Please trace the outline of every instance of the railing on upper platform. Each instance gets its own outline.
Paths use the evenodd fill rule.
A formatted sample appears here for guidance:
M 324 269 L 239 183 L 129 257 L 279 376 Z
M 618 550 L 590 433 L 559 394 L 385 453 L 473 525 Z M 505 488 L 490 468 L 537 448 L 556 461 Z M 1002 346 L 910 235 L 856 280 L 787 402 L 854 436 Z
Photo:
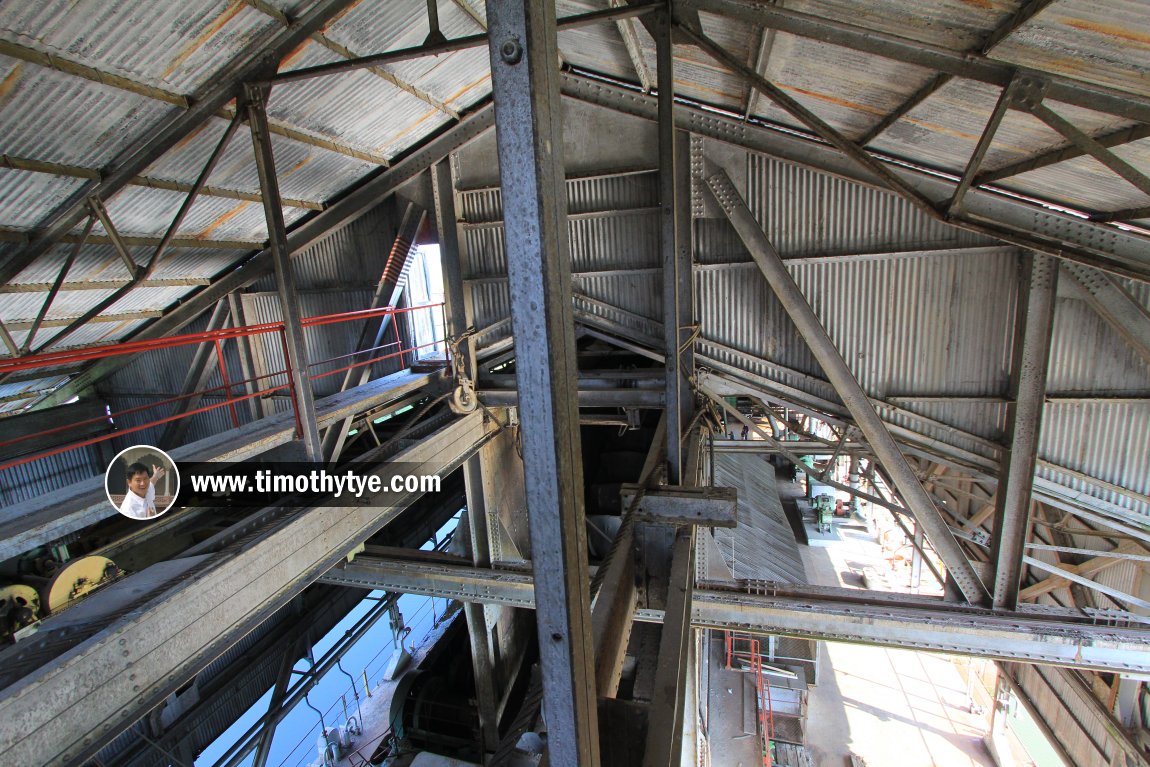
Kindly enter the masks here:
M 222 408 L 228 408 L 233 428 L 241 425 L 236 405 L 256 398 L 267 398 L 279 392 L 286 392 L 294 412 L 297 436 L 302 434 L 297 394 L 293 385 L 284 322 L 272 322 L 138 341 L 133 341 L 18 357 L 0 359 L 0 377 L 15 373 L 95 361 L 107 358 L 140 354 L 183 346 L 214 345 L 221 385 L 162 399 L 145 405 L 116 410 L 108 406 L 103 415 L 0 441 L 0 450 L 12 455 L 19 453 L 21 444 L 104 423 L 114 426 L 116 419 L 203 398 L 207 395 L 219 396 L 219 400 L 125 427 L 115 427 L 105 433 L 30 452 L 0 463 L 0 471 Z M 444 337 L 420 344 L 405 344 L 399 329 L 398 317 L 419 312 L 430 312 L 430 328 L 445 328 L 445 322 L 434 322 L 435 313 L 443 314 L 442 303 L 410 308 L 389 307 L 309 317 L 300 321 L 305 328 L 332 324 L 390 318 L 392 341 L 309 363 L 309 377 L 313 381 L 398 357 L 400 367 L 416 362 L 421 349 L 443 348 L 445 359 L 449 351 Z M 265 335 L 278 336 L 284 368 L 237 380 L 229 376 L 223 345 L 226 341 Z M 337 367 L 319 372 L 310 372 L 331 364 Z
M 772 767 L 772 742 L 774 734 L 773 702 L 771 696 L 771 688 L 763 676 L 763 664 L 760 640 L 754 637 L 729 631 L 724 631 L 727 669 L 746 671 L 753 676 L 756 692 L 758 720 L 758 732 L 761 743 L 764 767 Z

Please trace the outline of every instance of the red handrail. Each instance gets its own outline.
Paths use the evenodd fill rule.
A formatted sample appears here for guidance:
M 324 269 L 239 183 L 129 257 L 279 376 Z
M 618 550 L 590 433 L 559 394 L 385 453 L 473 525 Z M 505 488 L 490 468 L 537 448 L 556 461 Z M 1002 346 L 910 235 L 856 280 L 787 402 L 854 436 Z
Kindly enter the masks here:
M 774 737 L 773 702 L 769 685 L 763 678 L 761 644 L 757 638 L 725 631 L 726 669 L 734 669 L 734 659 L 746 660 L 748 667 L 746 671 L 754 676 L 758 714 L 758 727 L 764 767 L 772 767 L 771 742 Z M 736 642 L 747 642 L 747 651 L 740 651 L 735 649 Z
M 0 441 L 0 448 L 15 445 L 23 441 L 54 434 L 114 419 L 216 392 L 225 392 L 224 398 L 219 402 L 85 439 L 0 463 L 0 470 L 20 465 L 152 427 L 224 407 L 229 407 L 233 426 L 240 426 L 236 403 L 286 390 L 290 392 L 298 434 L 302 432 L 295 391 L 291 383 L 284 322 L 273 322 L 179 335 L 163 338 L 112 344 L 0 360 L 0 375 L 39 368 L 73 364 L 129 354 L 138 354 L 160 349 L 204 343 L 215 344 L 222 385 L 199 391 L 167 398 L 154 402 L 63 425 L 29 435 Z M 278 333 L 285 369 L 237 381 L 230 378 L 226 367 L 222 345 L 224 341 L 268 333 Z M 309 380 L 317 380 L 331 375 L 396 357 L 403 361 L 405 354 L 443 343 L 445 338 L 406 349 L 400 336 L 395 322 L 397 341 L 308 364 L 312 368 L 394 347 L 398 350 L 339 367 L 333 370 L 308 375 Z M 404 314 L 424 310 L 443 309 L 443 303 L 405 308 L 387 307 L 308 317 L 301 320 L 301 326 L 311 327 Z M 288 383 L 272 385 L 238 396 L 232 394 L 233 388 L 284 375 Z

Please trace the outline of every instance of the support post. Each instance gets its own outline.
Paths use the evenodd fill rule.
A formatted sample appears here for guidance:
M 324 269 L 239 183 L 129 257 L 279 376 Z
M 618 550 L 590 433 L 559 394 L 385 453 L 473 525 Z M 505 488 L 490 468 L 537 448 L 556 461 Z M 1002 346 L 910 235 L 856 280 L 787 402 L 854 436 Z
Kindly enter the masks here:
M 470 324 L 470 312 L 465 303 L 461 257 L 456 222 L 454 187 L 449 159 L 444 159 L 434 165 L 431 172 L 446 305 L 446 330 L 448 337 L 459 337 Z M 470 642 L 477 703 L 484 751 L 493 751 L 499 746 L 499 699 L 496 687 L 496 671 L 485 610 L 482 604 L 466 603 L 464 607 Z M 475 567 L 490 567 L 490 539 L 482 477 L 482 458 L 478 454 L 469 458 L 463 466 L 472 557 Z M 466 371 L 474 370 L 474 343 L 468 343 L 464 348 L 465 360 L 452 359 L 452 366 L 463 365 Z
M 405 288 L 412 255 L 415 250 L 415 243 L 426 214 L 422 207 L 410 202 L 407 206 L 371 303 L 367 308 L 372 310 L 388 306 L 397 306 Z M 349 429 L 355 418 L 354 414 L 330 426 L 322 436 L 323 455 L 332 463 L 337 462 L 346 444 Z M 379 317 L 374 335 L 370 335 L 372 320 L 364 324 L 354 350 L 373 349 L 382 343 L 388 325 L 392 324 L 398 336 L 398 325 L 390 313 Z M 371 376 L 371 364 L 345 370 L 339 391 L 367 383 Z M 364 353 L 365 359 L 370 359 L 372 353 Z
M 257 380 L 256 364 L 254 358 L 250 336 L 243 335 L 236 337 L 237 349 L 244 381 L 245 392 L 248 396 L 247 403 L 250 415 L 253 421 L 268 415 L 265 402 L 262 397 L 253 396 L 261 387 L 261 380 Z M 227 299 L 233 327 L 243 327 L 247 325 L 242 301 L 237 293 L 229 293 Z
M 291 369 L 291 380 L 305 455 L 310 462 L 323 462 L 323 456 L 316 420 L 315 402 L 308 370 L 308 357 L 301 320 L 301 311 L 292 271 L 285 224 L 266 113 L 266 89 L 247 85 L 245 92 L 248 100 L 247 109 L 268 229 L 269 245 L 273 259 L 277 286 L 285 328 L 287 360 Z
M 666 607 L 659 649 L 659 665 L 657 669 L 654 689 L 656 698 L 652 703 L 643 763 L 643 767 L 678 767 L 681 758 L 688 648 L 693 632 L 691 624 L 695 574 L 696 526 L 683 526 L 677 532 L 673 546 Z
M 218 343 L 203 342 L 197 345 L 190 365 L 183 382 L 180 394 L 186 397 L 177 404 L 174 414 L 183 414 L 195 408 L 202 399 L 202 393 L 195 396 L 188 396 L 201 391 L 207 384 L 214 370 L 212 364 L 219 348 Z M 158 446 L 166 450 L 179 446 L 186 434 L 189 424 L 187 417 L 166 423 Z M 210 332 L 223 328 L 229 317 L 229 305 L 224 299 L 217 303 L 209 319 L 205 330 Z
M 0 338 L 13 357 L 20 356 L 20 350 L 12 336 L 2 322 L 0 322 Z
M 449 159 L 443 159 L 432 168 L 433 193 L 435 200 L 436 227 L 439 239 L 445 296 L 447 337 L 454 338 L 461 336 L 474 321 L 473 312 L 463 284 L 463 254 L 458 235 L 455 191 Z M 475 358 L 475 341 L 470 337 L 460 350 L 465 358 L 460 360 L 452 359 L 453 370 L 461 367 L 464 375 L 477 383 L 478 375 Z
M 692 399 L 688 377 L 693 364 L 693 354 L 689 346 L 683 350 L 685 332 L 690 339 L 692 310 L 691 291 L 690 209 L 684 204 L 689 197 L 688 136 L 676 134 L 674 117 L 673 55 L 669 14 L 662 13 L 654 20 L 657 56 L 659 161 L 660 165 L 660 245 L 663 267 L 663 317 L 665 346 L 668 484 L 679 484 L 684 452 L 684 427 L 691 419 Z
M 515 339 L 527 506 L 537 591 L 542 595 L 536 614 L 549 734 L 549 763 L 574 767 L 599 765 L 598 727 L 587 585 L 588 579 L 580 438 L 576 400 L 577 376 L 562 154 L 561 105 L 558 80 L 555 5 L 525 0 L 487 0 L 489 40 L 505 230 L 513 334 Z
M 720 171 L 707 179 L 708 185 L 820 365 L 893 481 L 898 492 L 922 526 L 967 600 L 977 605 L 988 600 L 989 594 L 937 508 L 911 468 L 865 393 L 771 243 L 725 173 Z
M 921 583 L 921 574 L 923 559 L 923 554 L 924 538 L 921 525 L 916 524 L 914 528 L 912 560 L 911 565 L 911 593 L 918 593 Z
M 651 705 L 642 767 L 678 767 L 682 757 L 684 717 L 689 651 L 693 636 L 692 619 L 692 604 L 695 589 L 696 525 L 678 526 L 672 549 L 664 617 L 654 687 L 655 698 Z M 700 433 L 697 429 L 688 438 L 688 456 L 682 471 L 682 485 L 696 487 L 700 453 Z
M 1026 295 L 1022 296 L 1017 314 L 1013 364 L 1007 410 L 1009 448 L 1003 454 L 995 505 L 994 532 L 991 554 L 995 567 L 993 606 L 1000 609 L 1015 609 L 1018 601 L 1023 561 L 1023 551 L 1029 525 L 1029 513 L 1045 396 L 1059 263 L 1050 256 L 1034 254 L 1024 257 L 1024 282 Z
M 483 604 L 468 602 L 464 606 L 470 642 L 477 703 L 484 751 L 494 751 L 499 745 L 498 697 L 495 682 L 494 654 L 491 647 L 491 639 Z M 488 533 L 487 512 L 483 494 L 481 457 L 474 455 L 467 460 L 464 466 L 468 519 L 473 564 L 477 567 L 490 567 L 490 543 Z
M 850 510 L 852 514 L 859 514 L 859 492 L 861 491 L 860 474 L 860 459 L 858 455 L 852 455 L 850 459 L 850 465 L 848 479 L 848 483 L 851 490 L 850 505 Z
M 291 680 L 294 664 L 303 654 L 302 640 L 297 639 L 289 644 L 284 653 L 265 717 L 265 721 L 256 746 L 256 750 L 251 767 L 265 767 L 269 758 L 271 745 L 279 722 L 275 715 L 282 709 L 286 693 Z

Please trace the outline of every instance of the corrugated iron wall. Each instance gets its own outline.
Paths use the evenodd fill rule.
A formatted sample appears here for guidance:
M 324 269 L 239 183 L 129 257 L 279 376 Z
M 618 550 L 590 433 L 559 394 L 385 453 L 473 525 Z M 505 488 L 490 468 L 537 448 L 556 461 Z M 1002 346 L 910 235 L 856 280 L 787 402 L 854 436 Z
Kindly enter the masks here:
M 569 221 L 568 230 L 575 292 L 614 305 L 627 307 L 632 311 L 655 320 L 661 313 L 661 275 L 657 231 L 658 174 L 640 171 L 567 180 Z M 494 187 L 466 191 L 460 194 L 460 224 L 466 286 L 473 304 L 475 327 L 482 329 L 509 317 L 509 311 L 500 191 Z M 505 325 L 479 337 L 481 348 L 508 337 L 511 328 Z
M 106 467 L 102 465 L 95 448 L 87 446 L 17 466 L 0 470 L 0 506 L 7 506 L 37 498 L 71 484 L 103 473 Z
M 1078 673 L 1072 670 L 1028 664 L 999 664 L 1015 682 L 1035 709 L 1036 718 L 1042 720 L 1055 735 L 1055 740 L 1070 759 L 1072 767 L 1109 767 L 1120 762 L 1122 751 L 1112 731 L 1116 727 L 1105 713 L 1103 704 L 1092 698 L 1086 683 L 1076 684 L 1067 676 Z
M 959 248 L 992 243 L 989 239 L 938 222 L 893 193 L 882 191 L 760 155 L 747 154 L 747 204 L 782 257 L 853 255 L 951 247 Z
M 292 259 L 303 317 L 330 314 L 368 308 L 395 236 L 394 204 L 390 199 Z M 157 403 L 179 393 L 194 353 L 194 346 L 180 346 L 149 352 L 112 375 L 101 387 L 115 412 Z M 362 321 L 306 328 L 305 336 L 311 360 L 325 360 L 352 352 L 359 337 Z M 282 319 L 273 274 L 260 278 L 242 298 L 248 326 Z M 185 443 L 235 428 L 231 407 L 221 407 L 190 417 Z M 262 356 L 266 372 L 285 369 L 278 334 L 253 336 L 253 354 Z M 174 414 L 176 405 L 167 405 L 116 418 L 117 427 L 125 429 Z M 135 444 L 157 444 L 164 429 L 162 424 L 112 440 L 117 450 Z M 222 343 L 229 382 L 242 380 L 240 359 L 235 340 Z M 344 376 L 337 374 L 315 380 L 313 389 L 318 397 L 337 392 Z M 291 408 L 287 391 L 266 400 L 274 413 Z M 380 362 L 372 367 L 375 377 L 399 370 L 399 359 Z M 246 402 L 235 405 L 235 418 L 241 425 L 252 420 Z M 207 312 L 180 332 L 193 333 L 206 329 Z M 211 388 L 224 384 L 217 363 L 207 385 Z M 286 383 L 284 375 L 260 381 L 260 388 Z M 205 395 L 200 407 L 220 402 L 221 394 Z M 313 372 L 326 372 L 349 362 L 316 367 Z M 399 322 L 400 334 L 407 334 L 406 320 Z M 242 393 L 242 385 L 233 387 L 236 394 Z
M 1004 434 L 1015 317 L 1020 287 L 1018 251 L 937 222 L 890 193 L 724 146 L 720 154 L 729 168 L 735 155 L 749 204 L 867 393 L 892 405 L 881 410 L 891 423 L 993 461 Z M 1150 369 L 1064 279 L 1056 307 L 1048 388 L 1055 398 L 1047 407 L 1041 445 L 1041 476 L 1139 514 L 1150 514 L 1150 481 L 1141 475 L 1150 455 L 1150 405 L 1144 400 Z M 837 399 L 807 347 L 724 218 L 701 218 L 694 221 L 696 316 L 701 324 L 700 355 L 831 402 Z M 575 292 L 595 302 L 593 311 L 659 338 L 663 283 L 658 249 L 657 172 L 568 180 L 569 228 Z M 510 334 L 499 192 L 487 188 L 461 192 L 460 211 L 467 284 L 478 328 L 504 322 L 479 339 L 484 347 Z M 1144 306 L 1150 306 L 1150 287 L 1129 282 L 1126 286 Z M 1095 400 L 1079 404 L 1068 397 L 1083 397 Z M 1091 483 L 1073 473 L 1097 477 Z

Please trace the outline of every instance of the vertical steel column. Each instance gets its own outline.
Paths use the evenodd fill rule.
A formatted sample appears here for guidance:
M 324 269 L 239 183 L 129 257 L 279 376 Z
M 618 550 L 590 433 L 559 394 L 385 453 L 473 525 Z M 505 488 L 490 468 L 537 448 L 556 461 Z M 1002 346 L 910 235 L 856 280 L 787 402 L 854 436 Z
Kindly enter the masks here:
M 218 352 L 218 345 L 205 342 L 197 345 L 180 391 L 186 398 L 176 405 L 175 414 L 182 414 L 196 408 L 202 399 L 202 394 L 191 396 L 205 388 L 214 370 L 212 366 L 213 358 Z M 188 417 L 166 423 L 158 445 L 165 450 L 181 445 L 190 424 Z M 215 331 L 226 326 L 230 314 L 228 302 L 221 299 L 216 305 L 205 327 L 205 331 Z M 236 324 L 233 318 L 232 325 Z
M 924 538 L 922 528 L 922 526 L 916 523 L 914 528 L 914 532 L 912 548 L 911 581 L 910 585 L 912 593 L 918 593 L 921 583 L 921 574 L 923 559 Z
M 693 363 L 693 355 L 688 348 L 680 354 L 685 332 L 689 338 L 692 312 L 691 287 L 690 210 L 685 204 L 689 198 L 690 181 L 688 137 L 676 135 L 674 119 L 673 56 L 670 19 L 667 13 L 659 13 L 654 20 L 657 58 L 659 162 L 660 166 L 660 246 L 663 268 L 663 313 L 665 342 L 668 484 L 679 484 L 683 460 L 684 438 L 683 430 L 691 416 L 692 398 L 687 377 Z
M 859 513 L 859 502 L 857 493 L 861 491 L 860 474 L 860 461 L 859 456 L 855 455 L 850 458 L 850 466 L 848 478 L 848 483 L 851 489 L 850 508 L 852 513 Z
M 1032 489 L 1044 403 L 1058 272 L 1058 261 L 1048 255 L 1023 256 L 1026 296 L 1021 296 L 1017 314 L 1013 361 L 1007 411 L 1009 449 L 1003 453 L 995 506 L 994 537 L 991 553 L 995 568 L 993 603 L 994 608 L 1014 610 L 1017 606 Z
M 989 594 L 949 528 L 948 524 L 911 468 L 865 393 L 782 260 L 726 174 L 721 170 L 707 179 L 707 183 L 774 292 L 806 342 L 841 399 L 868 440 L 875 455 L 889 474 L 898 493 L 922 526 L 966 599 L 977 604 L 988 602 Z
M 492 651 L 490 634 L 484 605 L 476 602 L 464 603 L 464 610 L 468 628 L 476 690 L 476 695 L 484 750 L 490 752 L 498 747 L 500 740 L 498 725 L 499 703 L 495 682 L 495 656 Z M 477 567 L 490 567 L 490 544 L 488 532 L 487 513 L 483 492 L 481 458 L 475 454 L 464 463 L 464 474 L 467 500 L 468 524 L 472 549 L 473 564 Z
M 446 330 L 448 337 L 458 337 L 469 327 L 471 317 L 465 305 L 461 256 L 459 246 L 453 182 L 449 160 L 444 159 L 433 166 L 431 173 L 435 206 L 436 228 L 439 240 L 446 306 Z M 477 700 L 484 751 L 494 751 L 499 745 L 498 699 L 495 684 L 494 656 L 484 606 L 478 603 L 465 603 L 464 610 L 469 634 Z M 486 507 L 483 490 L 481 457 L 477 454 L 467 459 L 463 466 L 473 564 L 477 567 L 490 567 L 490 545 Z M 467 343 L 464 360 L 452 360 L 452 366 L 463 365 L 467 371 L 474 371 L 474 343 Z
M 487 0 L 487 12 L 513 330 L 528 510 L 537 599 L 536 617 L 544 685 L 544 704 L 548 721 L 550 763 L 567 767 L 599 765 L 598 726 L 587 586 L 588 578 L 580 438 L 577 407 L 577 378 L 562 152 L 561 105 L 558 83 L 555 5 L 537 0 Z
M 308 371 L 308 356 L 301 322 L 301 312 L 292 270 L 280 195 L 266 113 L 267 89 L 250 85 L 245 87 L 248 115 L 269 237 L 269 247 L 273 258 L 277 285 L 286 334 L 286 349 L 304 449 L 309 461 L 322 462 L 323 456 L 316 421 L 315 403 Z
M 398 305 L 406 286 L 408 272 L 416 249 L 415 244 L 426 214 L 422 207 L 410 202 L 406 208 L 372 300 L 368 308 L 373 309 Z M 322 453 L 332 463 L 338 461 L 346 444 L 349 430 L 354 420 L 354 415 L 336 422 L 321 435 Z M 392 324 L 398 341 L 399 335 L 398 324 L 389 313 L 378 318 L 378 324 L 373 335 L 371 331 L 371 320 L 364 324 L 354 350 L 375 349 L 382 343 L 388 325 Z M 340 386 L 340 391 L 365 384 L 371 378 L 372 364 L 346 370 Z M 361 361 L 353 358 L 353 362 L 370 360 L 375 352 L 365 352 Z
M 436 230 L 439 242 L 448 321 L 447 331 L 451 336 L 466 330 L 467 320 L 464 307 L 464 293 L 454 193 L 454 186 L 449 158 L 435 164 L 431 170 L 431 176 L 435 209 Z
M 689 653 L 688 649 L 693 636 L 691 608 L 695 578 L 696 527 L 692 525 L 678 528 L 673 546 L 665 613 L 659 647 L 659 655 L 654 688 L 655 699 L 651 703 L 643 767 L 678 767 L 681 759 L 684 713 Z
M 236 340 L 246 394 L 250 395 L 246 401 L 252 421 L 257 420 L 267 415 L 266 404 L 262 397 L 251 396 L 265 384 L 262 380 L 257 380 L 257 368 L 252 350 L 251 338 L 247 336 L 238 336 Z M 227 299 L 234 328 L 247 325 L 242 303 L 238 293 L 228 293 Z
M 435 216 L 440 248 L 447 318 L 446 329 L 449 337 L 457 337 L 464 333 L 473 321 L 471 309 L 467 302 L 463 281 L 462 251 L 459 243 L 454 185 L 449 158 L 437 163 L 432 169 L 433 194 L 435 201 Z M 453 366 L 463 363 L 466 374 L 474 378 L 477 374 L 474 369 L 475 343 L 469 340 L 466 349 L 467 359 L 460 361 L 452 360 Z

